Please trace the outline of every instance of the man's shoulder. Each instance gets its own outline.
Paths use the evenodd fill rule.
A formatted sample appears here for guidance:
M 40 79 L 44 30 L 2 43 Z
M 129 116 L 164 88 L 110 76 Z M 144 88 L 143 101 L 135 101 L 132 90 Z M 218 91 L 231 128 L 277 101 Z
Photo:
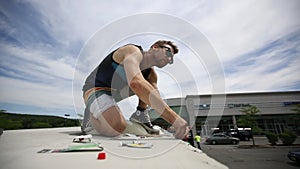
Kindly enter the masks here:
M 136 50 L 143 51 L 143 48 L 141 46 L 134 44 L 127 44 L 119 48 L 120 49 L 131 50 L 129 51 Z
M 130 43 L 123 46 L 134 46 L 140 49 L 141 50 L 143 50 L 142 46 L 136 44 Z
M 124 46 L 123 46 L 119 48 L 119 49 L 115 52 L 120 54 L 123 55 L 127 55 L 138 54 L 142 54 L 143 52 L 141 47 L 135 45 L 129 44 Z
M 113 60 L 120 64 L 121 63 L 123 62 L 125 58 L 129 58 L 133 59 L 135 58 L 139 60 L 142 58 L 142 52 L 141 48 L 138 47 L 138 46 L 130 44 L 126 45 L 125 45 L 119 48 L 114 52 L 113 56 Z M 132 57 L 132 56 L 136 56 L 137 57 Z

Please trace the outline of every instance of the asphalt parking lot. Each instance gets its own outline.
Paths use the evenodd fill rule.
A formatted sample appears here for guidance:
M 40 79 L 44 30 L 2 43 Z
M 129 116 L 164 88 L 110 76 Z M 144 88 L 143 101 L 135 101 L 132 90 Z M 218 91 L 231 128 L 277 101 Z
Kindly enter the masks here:
M 237 145 L 211 145 L 201 144 L 203 153 L 204 152 L 209 156 L 222 163 L 229 167 L 231 169 L 299 169 L 300 166 L 293 162 L 288 159 L 287 154 L 289 150 L 300 149 L 300 138 L 298 137 L 293 146 L 284 146 L 280 145 L 276 146 L 270 146 L 265 137 L 255 137 L 256 145 L 260 146 L 257 148 L 250 148 L 246 145 L 252 145 L 252 141 L 242 141 Z

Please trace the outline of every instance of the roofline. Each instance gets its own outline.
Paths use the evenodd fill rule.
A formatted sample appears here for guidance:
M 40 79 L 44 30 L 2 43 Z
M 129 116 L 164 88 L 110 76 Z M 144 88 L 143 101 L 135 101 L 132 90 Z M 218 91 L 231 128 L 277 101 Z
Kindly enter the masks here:
M 234 96 L 241 95 L 249 95 L 266 94 L 281 94 L 288 93 L 293 94 L 291 93 L 300 94 L 300 90 L 296 90 L 294 91 L 273 91 L 265 92 L 267 91 L 261 92 L 254 92 L 256 91 L 250 92 L 244 92 L 228 93 L 222 93 L 210 94 L 206 94 L 190 95 L 186 95 L 185 97 L 169 98 L 164 99 L 166 100 L 183 99 L 188 98 L 186 97 L 191 97 L 208 96 L 212 96 L 225 95 L 227 96 L 232 95 L 230 96 L 236 95 Z

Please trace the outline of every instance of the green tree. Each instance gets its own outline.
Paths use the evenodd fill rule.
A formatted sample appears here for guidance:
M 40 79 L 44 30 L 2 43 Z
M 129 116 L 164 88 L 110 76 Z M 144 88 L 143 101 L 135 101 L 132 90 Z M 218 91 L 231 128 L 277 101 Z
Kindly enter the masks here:
M 33 123 L 31 128 L 51 128 L 52 127 L 49 123 L 43 122 L 36 122 L 34 123 Z
M 295 140 L 296 140 L 297 136 L 297 135 L 290 131 L 286 131 L 288 132 L 281 133 L 278 135 L 281 140 L 284 146 L 285 145 L 292 145 Z
M 251 105 L 249 106 L 244 108 L 239 111 L 245 114 L 237 120 L 237 124 L 240 126 L 246 127 L 250 127 L 252 130 L 252 132 L 257 133 L 261 132 L 261 129 L 258 127 L 257 122 L 257 117 L 260 112 L 260 110 L 255 106 Z M 255 146 L 255 140 L 253 136 L 252 140 L 253 142 L 253 146 Z
M 270 145 L 276 145 L 276 142 L 278 142 L 278 135 L 274 133 L 268 132 L 266 133 L 265 133 L 267 138 L 269 142 L 270 143 L 272 144 Z

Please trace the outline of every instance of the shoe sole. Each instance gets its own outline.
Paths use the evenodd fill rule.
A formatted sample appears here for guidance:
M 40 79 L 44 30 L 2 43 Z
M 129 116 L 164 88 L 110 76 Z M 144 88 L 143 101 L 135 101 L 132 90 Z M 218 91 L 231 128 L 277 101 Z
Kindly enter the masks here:
M 150 132 L 150 134 L 159 134 L 159 130 L 157 130 L 150 128 L 143 123 L 142 123 L 139 121 L 135 119 L 130 119 L 130 121 L 140 124 L 144 129 L 146 129 L 147 132 Z

